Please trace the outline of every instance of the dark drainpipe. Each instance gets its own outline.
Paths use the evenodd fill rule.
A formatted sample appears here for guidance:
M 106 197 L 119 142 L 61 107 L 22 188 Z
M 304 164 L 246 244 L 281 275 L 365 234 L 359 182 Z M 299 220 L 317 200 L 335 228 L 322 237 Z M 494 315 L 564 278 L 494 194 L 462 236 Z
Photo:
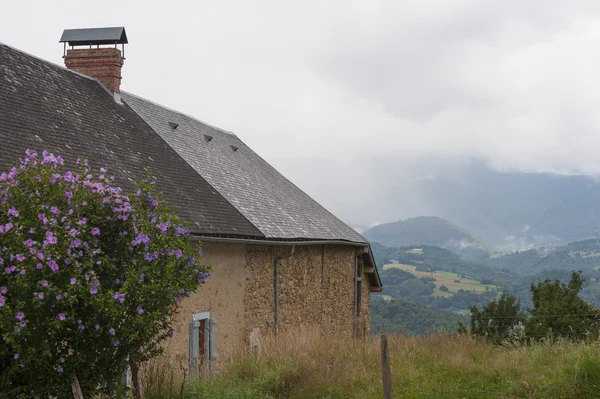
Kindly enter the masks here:
M 274 262 L 274 305 L 275 327 L 275 334 L 276 338 L 278 337 L 279 327 L 279 262 L 284 259 L 292 257 L 294 254 L 295 249 L 295 245 L 292 245 L 289 252 L 287 255 L 281 255 L 277 257 Z

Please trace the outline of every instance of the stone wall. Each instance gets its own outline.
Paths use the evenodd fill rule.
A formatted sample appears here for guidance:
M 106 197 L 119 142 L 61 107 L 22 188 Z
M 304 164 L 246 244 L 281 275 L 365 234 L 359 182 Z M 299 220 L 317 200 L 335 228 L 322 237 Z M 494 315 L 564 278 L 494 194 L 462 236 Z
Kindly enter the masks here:
M 210 317 L 217 321 L 217 368 L 222 368 L 234 358 L 247 352 L 251 344 L 260 343 L 261 337 L 274 333 L 274 261 L 277 256 L 289 254 L 290 247 L 257 245 L 214 243 L 203 243 L 203 263 L 214 265 L 212 274 L 193 296 L 185 299 L 175 324 L 175 336 L 166 342 L 167 358 L 175 365 L 187 368 L 189 364 L 189 327 L 193 313 L 210 312 Z M 281 260 L 279 266 L 279 317 L 281 333 L 321 332 L 328 335 L 349 337 L 353 335 L 354 319 L 354 266 L 355 248 L 349 246 L 313 245 L 309 246 L 296 246 L 293 257 Z M 369 318 L 369 285 L 366 277 L 362 291 L 361 317 L 359 323 L 361 331 L 368 334 Z
M 294 257 L 281 260 L 279 268 L 279 327 L 281 333 L 309 330 L 319 330 L 326 334 L 332 335 L 351 336 L 353 331 L 354 291 L 353 281 L 355 248 L 346 246 L 313 245 L 315 246 L 296 246 Z M 259 246 L 249 245 L 246 260 L 247 273 L 244 305 L 245 309 L 245 334 L 249 337 L 250 333 L 274 334 L 274 307 L 273 270 L 275 257 L 289 254 L 289 247 L 281 246 Z

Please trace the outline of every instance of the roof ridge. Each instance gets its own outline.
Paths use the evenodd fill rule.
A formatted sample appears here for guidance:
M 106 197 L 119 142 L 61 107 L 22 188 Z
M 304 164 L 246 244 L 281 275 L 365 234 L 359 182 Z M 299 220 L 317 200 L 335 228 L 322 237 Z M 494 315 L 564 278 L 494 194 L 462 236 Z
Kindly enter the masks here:
M 125 94 L 150 103 L 158 107 L 160 107 L 169 111 L 186 117 L 195 120 L 195 121 L 213 129 L 217 130 L 224 133 L 229 134 L 235 137 L 238 137 L 232 131 L 226 130 L 213 125 L 207 123 L 195 117 L 182 112 L 163 105 L 143 97 L 134 94 L 130 92 L 121 90 L 121 93 Z
M 18 52 L 30 57 L 48 64 L 51 66 L 64 70 L 88 79 L 96 81 L 101 84 L 98 79 L 81 73 L 70 69 L 66 67 L 32 54 L 7 44 L 0 41 L 0 46 L 4 46 L 10 49 Z

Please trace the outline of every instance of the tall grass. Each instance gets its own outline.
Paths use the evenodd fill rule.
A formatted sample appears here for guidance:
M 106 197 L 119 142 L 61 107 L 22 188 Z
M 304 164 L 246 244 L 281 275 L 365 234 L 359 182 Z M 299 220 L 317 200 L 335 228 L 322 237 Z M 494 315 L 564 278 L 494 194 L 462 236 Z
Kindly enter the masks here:
M 549 340 L 530 346 L 499 347 L 464 336 L 439 335 L 425 338 L 394 336 L 389 338 L 394 398 L 600 398 L 600 345 L 595 343 L 572 343 L 565 341 Z M 383 398 L 382 388 L 379 340 L 338 340 L 319 337 L 298 337 L 290 336 L 281 338 L 277 343 L 272 340 L 263 344 L 261 356 L 241 358 L 210 380 L 186 382 L 183 391 L 175 370 L 155 368 L 156 375 L 173 375 L 173 381 L 155 376 L 146 378 L 146 397 L 151 398 L 228 398 Z

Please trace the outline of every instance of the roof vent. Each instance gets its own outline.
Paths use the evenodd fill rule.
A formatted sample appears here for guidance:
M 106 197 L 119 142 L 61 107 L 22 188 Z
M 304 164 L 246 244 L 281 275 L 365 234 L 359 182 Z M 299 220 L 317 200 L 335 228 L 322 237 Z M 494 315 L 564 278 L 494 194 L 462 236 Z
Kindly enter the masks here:
M 213 138 L 212 136 L 208 135 L 204 135 L 204 137 L 206 142 L 210 142 Z
M 168 122 L 169 126 L 174 130 L 178 128 L 179 124 L 178 124 L 174 122 Z
M 112 27 L 108 28 L 99 28 L 77 29 L 65 29 L 59 42 L 64 43 L 68 43 L 69 46 L 77 46 L 108 45 L 127 44 L 128 42 L 127 36 L 124 27 Z
M 236 152 L 237 152 L 238 148 L 238 147 L 232 145 L 230 146 L 233 151 Z

